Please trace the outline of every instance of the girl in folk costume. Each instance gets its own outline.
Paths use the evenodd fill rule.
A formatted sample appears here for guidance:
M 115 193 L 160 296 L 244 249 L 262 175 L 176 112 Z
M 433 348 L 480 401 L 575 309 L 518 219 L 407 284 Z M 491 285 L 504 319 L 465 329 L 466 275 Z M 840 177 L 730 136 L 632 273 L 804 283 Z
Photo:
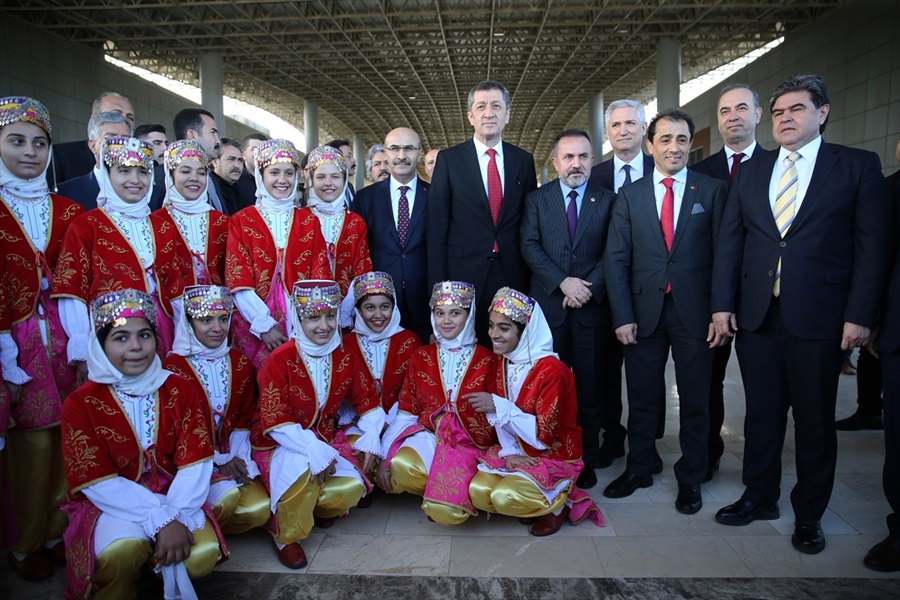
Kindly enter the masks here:
M 233 307 L 232 293 L 225 287 L 200 285 L 185 288 L 182 296 L 184 313 L 177 323 L 173 350 L 163 362 L 164 368 L 201 384 L 214 416 L 215 466 L 208 501 L 223 532 L 230 534 L 242 533 L 252 528 L 264 525 L 270 516 L 268 496 L 259 478 L 259 469 L 250 456 L 250 428 L 256 407 L 255 371 L 246 356 L 228 346 L 228 335 Z
M 281 139 L 265 141 L 256 148 L 256 180 L 257 198 L 255 206 L 245 208 L 230 218 L 225 271 L 226 284 L 234 293 L 234 300 L 240 314 L 235 316 L 234 337 L 236 348 L 250 359 L 255 368 L 259 369 L 270 352 L 293 336 L 288 312 L 289 296 L 295 282 L 306 279 L 319 279 L 328 275 L 327 251 L 318 231 L 318 224 L 313 215 L 296 208 L 299 155 L 291 142 Z
M 208 197 L 209 180 L 206 153 L 195 140 L 180 140 L 170 144 L 165 153 L 166 181 L 166 196 L 161 209 L 152 213 L 150 219 L 158 240 L 156 260 L 160 283 L 160 295 L 163 307 L 176 322 L 181 319 L 180 297 L 185 287 L 195 285 L 224 285 L 225 254 L 228 231 L 228 217 L 222 213 L 212 209 Z
M 190 579 L 208 574 L 228 553 L 206 501 L 213 467 L 213 444 L 209 406 L 195 383 L 163 369 L 156 350 L 156 301 L 143 291 L 128 289 L 103 294 L 92 302 L 88 362 L 89 381 L 67 397 L 63 411 L 63 452 L 69 488 L 69 500 L 64 506 L 70 521 L 65 534 L 67 558 L 67 598 L 134 598 L 141 568 L 151 557 L 162 574 L 166 598 L 196 598 Z
M 577 408 L 574 377 L 571 371 L 552 351 L 552 334 L 540 307 L 533 299 L 505 286 L 493 298 L 489 315 L 489 330 L 494 352 L 504 358 L 496 363 L 493 393 L 469 394 L 468 399 L 476 411 L 487 414 L 488 421 L 496 427 L 499 443 L 484 452 L 478 474 L 471 480 L 470 491 L 473 503 L 482 510 L 517 517 L 525 523 L 532 524 L 530 533 L 536 537 L 556 533 L 567 516 L 575 525 L 587 517 L 599 526 L 603 524 L 601 513 L 586 493 L 575 487 L 574 483 L 582 468 L 581 432 L 576 420 Z
M 76 370 L 67 363 L 66 337 L 59 319 L 57 303 L 50 298 L 52 270 L 57 263 L 64 233 L 83 208 L 73 202 L 48 191 L 46 176 L 50 153 L 51 131 L 49 114 L 41 103 L 26 97 L 0 97 L 0 286 L 0 362 L 14 426 L 7 435 L 6 448 L 0 460 L 6 460 L 15 515 L 21 527 L 21 536 L 9 556 L 10 565 L 19 576 L 28 580 L 38 580 L 52 575 L 53 567 L 46 555 L 46 548 L 55 548 L 49 558 L 60 565 L 64 558 L 61 537 L 66 518 L 58 508 L 65 494 L 65 478 L 62 468 L 59 424 L 63 400 L 76 386 Z
M 270 494 L 273 517 L 269 523 L 279 559 L 288 568 L 303 568 L 307 561 L 299 542 L 307 537 L 313 525 L 327 527 L 356 504 L 371 487 L 364 475 L 380 451 L 380 436 L 386 419 L 375 390 L 361 373 L 365 367 L 343 348 L 336 321 L 341 299 L 338 284 L 333 281 L 310 281 L 297 282 L 293 289 L 293 341 L 281 346 L 269 357 L 259 374 L 260 395 L 257 420 L 252 433 L 255 461 L 259 466 Z M 335 428 L 336 415 L 345 398 L 360 416 L 357 424 L 362 434 L 352 447 L 344 434 Z M 359 454 L 365 455 L 360 465 Z
M 62 325 L 69 336 L 68 357 L 70 362 L 75 362 L 81 376 L 85 375 L 85 362 L 91 326 L 87 307 L 93 299 L 107 292 L 128 289 L 138 289 L 151 295 L 160 308 L 157 256 L 158 241 L 149 217 L 153 182 L 151 174 L 154 167 L 153 151 L 149 143 L 131 137 L 112 137 L 104 140 L 100 156 L 98 207 L 83 214 L 73 222 L 66 233 L 51 288 L 52 296 L 59 299 Z M 159 310 L 157 326 L 158 351 L 163 358 L 171 348 L 174 332 L 171 317 Z
M 329 146 L 320 146 L 311 150 L 308 156 L 308 168 L 311 184 L 307 198 L 307 207 L 301 210 L 306 214 L 314 216 L 317 220 L 321 237 L 319 241 L 327 247 L 328 262 L 333 278 L 339 283 L 342 297 L 348 296 L 351 280 L 373 269 L 368 246 L 368 233 L 365 221 L 358 215 L 347 210 L 344 203 L 345 192 L 348 185 L 347 167 L 341 152 Z M 350 326 L 348 321 L 341 326 Z
M 425 497 L 421 508 L 431 520 L 446 525 L 460 524 L 478 512 L 468 496 L 468 483 L 477 471 L 477 460 L 483 450 L 496 443 L 497 437 L 484 414 L 476 412 L 466 398 L 467 394 L 486 390 L 493 371 L 494 358 L 490 352 L 476 344 L 474 329 L 474 288 L 469 282 L 445 281 L 435 285 L 430 303 L 432 327 L 437 343 L 420 348 L 410 360 L 399 400 L 399 411 L 382 438 L 382 452 L 387 458 L 377 466 L 377 483 L 388 493 L 407 492 Z

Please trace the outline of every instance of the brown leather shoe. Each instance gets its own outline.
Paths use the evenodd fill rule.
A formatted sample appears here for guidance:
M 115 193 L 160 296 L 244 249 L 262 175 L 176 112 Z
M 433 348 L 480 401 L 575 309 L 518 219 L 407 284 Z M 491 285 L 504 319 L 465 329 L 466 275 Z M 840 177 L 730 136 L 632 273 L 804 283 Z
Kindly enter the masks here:
M 552 535 L 557 532 L 568 517 L 570 510 L 568 506 L 564 506 L 559 515 L 549 514 L 539 517 L 530 530 L 531 535 L 540 537 Z
M 66 567 L 66 559 L 65 546 L 64 542 L 61 541 L 51 548 L 44 548 L 43 551 L 48 559 L 54 566 L 61 567 Z
M 10 552 L 7 553 L 7 557 L 8 563 L 12 570 L 22 579 L 26 581 L 37 582 L 53 576 L 54 568 L 41 551 L 36 552 L 28 553 L 24 559 L 20 561 Z
M 280 549 L 275 545 L 275 550 L 280 562 L 286 567 L 292 569 L 300 569 L 306 567 L 308 563 L 305 553 L 299 543 L 295 542 L 287 545 Z

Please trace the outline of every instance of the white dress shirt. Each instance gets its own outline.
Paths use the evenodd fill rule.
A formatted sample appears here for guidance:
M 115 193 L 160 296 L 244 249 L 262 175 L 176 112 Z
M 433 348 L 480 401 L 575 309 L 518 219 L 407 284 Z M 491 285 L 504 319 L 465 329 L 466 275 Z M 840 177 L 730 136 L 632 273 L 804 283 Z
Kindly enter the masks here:
M 626 162 L 614 155 L 613 159 L 614 175 L 614 191 L 618 192 L 620 188 L 624 185 L 626 172 L 623 167 L 627 164 L 631 166 L 631 180 L 633 183 L 644 176 L 644 156 L 643 152 L 639 152 L 630 162 Z
M 418 180 L 417 175 L 408 183 L 404 184 L 397 181 L 392 175 L 389 180 L 391 205 L 395 226 L 399 227 L 399 202 L 401 195 L 399 187 L 404 186 L 410 187 L 406 194 L 409 207 L 409 216 L 412 216 Z
M 726 162 L 730 174 L 733 165 L 733 157 L 737 152 L 726 145 L 723 147 L 726 157 Z M 741 160 L 741 163 L 745 162 L 751 158 L 757 146 L 757 142 L 753 141 L 748 147 L 741 151 L 744 155 Z
M 673 232 L 676 230 L 679 218 L 686 182 L 688 169 L 684 168 L 670 178 L 674 179 L 673 188 L 674 198 L 673 217 Z M 654 191 L 656 203 L 657 215 L 661 220 L 661 213 L 663 201 L 666 189 L 662 181 L 667 176 L 654 169 L 652 177 L 653 177 Z
M 488 190 L 488 166 L 490 161 L 490 157 L 487 153 L 488 147 L 476 138 L 473 138 L 479 162 L 480 172 L 486 195 L 489 197 Z M 500 141 L 492 148 L 497 151 L 495 158 L 501 181 L 502 189 L 506 190 L 505 181 L 505 177 L 503 151 L 502 141 Z
M 794 206 L 794 215 L 798 212 L 809 186 L 816 159 L 822 142 L 821 135 L 796 151 L 800 156 L 795 164 L 798 173 L 797 194 Z M 782 176 L 788 166 L 787 158 L 791 151 L 781 147 L 776 164 L 771 176 L 769 190 L 769 199 L 770 205 L 774 211 L 775 202 L 778 192 L 778 187 Z

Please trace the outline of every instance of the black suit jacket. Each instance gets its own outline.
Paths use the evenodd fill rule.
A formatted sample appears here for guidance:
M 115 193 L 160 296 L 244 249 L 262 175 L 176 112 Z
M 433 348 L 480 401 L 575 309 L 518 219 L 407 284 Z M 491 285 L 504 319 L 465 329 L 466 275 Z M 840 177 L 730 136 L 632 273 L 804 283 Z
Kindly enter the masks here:
M 53 149 L 51 163 L 47 176 L 49 184 L 52 190 L 54 185 L 58 186 L 62 183 L 87 174 L 93 169 L 96 162 L 93 152 L 89 148 L 87 139 L 65 143 L 53 144 Z
M 526 195 L 537 187 L 533 156 L 524 150 L 506 142 L 502 142 L 504 166 L 503 183 L 503 197 L 498 223 L 494 226 L 473 139 L 469 139 L 461 144 L 441 151 L 438 156 L 429 193 L 429 209 L 427 214 L 428 284 L 449 279 L 466 281 L 475 285 L 478 294 L 486 283 L 495 240 L 499 248 L 500 260 L 506 285 L 521 290 L 527 289 L 528 269 L 521 255 L 520 242 L 520 225 Z
M 638 337 L 648 336 L 657 329 L 663 306 L 667 282 L 671 282 L 673 300 L 679 316 L 689 335 L 705 339 L 708 334 L 710 319 L 710 292 L 715 247 L 726 199 L 725 183 L 688 170 L 685 189 L 675 230 L 671 251 L 666 250 L 657 210 L 652 177 L 648 175 L 619 191 L 614 208 L 604 264 L 608 294 L 613 316 L 613 328 L 636 322 Z
M 894 245 L 892 258 L 893 266 L 882 308 L 880 330 L 878 336 L 878 347 L 885 352 L 896 352 L 900 347 L 900 297 L 900 170 L 887 178 L 887 184 L 891 195 L 894 214 L 894 230 L 893 241 Z
M 609 190 L 599 187 L 586 186 L 576 229 L 574 243 L 570 240 L 566 210 L 566 201 L 558 178 L 528 194 L 521 226 L 522 254 L 532 273 L 530 294 L 541 306 L 550 326 L 557 327 L 562 325 L 567 315 L 571 314 L 580 323 L 587 326 L 599 326 L 603 317 L 602 304 L 607 302 L 602 262 L 615 195 Z M 580 278 L 591 282 L 592 300 L 579 309 L 562 309 L 564 295 L 558 285 L 569 276 Z
M 83 206 L 87 210 L 97 208 L 97 197 L 100 191 L 99 185 L 92 168 L 87 174 L 65 182 L 59 185 L 58 194 L 72 200 Z M 165 185 L 157 185 L 154 181 L 154 189 L 149 203 L 151 211 L 160 208 L 165 197 Z
M 724 147 L 721 150 L 711 155 L 705 159 L 689 167 L 691 170 L 726 182 L 726 186 L 730 189 L 731 181 L 731 175 Z M 749 160 L 755 159 L 767 152 L 758 142 Z M 742 169 L 748 161 L 743 161 L 739 167 Z
M 611 158 L 594 166 L 591 171 L 590 179 L 588 184 L 590 188 L 601 187 L 614 192 L 614 159 Z M 653 158 L 649 155 L 643 154 L 643 161 L 644 175 L 651 174 L 655 167 Z M 633 182 L 638 179 L 633 179 Z
M 365 220 L 368 230 L 369 249 L 374 268 L 391 274 L 396 289 L 398 305 L 405 306 L 407 311 L 413 311 L 413 314 L 401 314 L 403 321 L 419 328 L 427 328 L 429 322 L 428 305 L 431 289 L 427 281 L 426 217 L 429 200 L 429 184 L 418 178 L 405 245 L 401 246 L 393 214 L 390 193 L 390 178 L 358 190 L 351 208 Z
M 844 321 L 873 328 L 875 324 L 888 267 L 892 229 L 890 200 L 876 153 L 823 142 L 818 153 L 808 188 L 790 228 L 783 239 L 778 232 L 769 199 L 769 184 L 780 153 L 775 150 L 743 165 L 729 195 L 716 258 L 712 310 L 736 313 L 739 328 L 754 331 L 761 325 L 771 303 L 775 272 L 780 256 L 782 261 L 780 306 L 785 326 L 792 335 L 811 340 L 841 339 Z
M 224 214 L 230 216 L 247 207 L 255 204 L 255 195 L 252 199 L 248 199 L 244 194 L 240 186 L 240 179 L 236 184 L 231 184 L 222 179 L 218 174 L 211 170 L 209 173 L 211 182 L 215 186 L 218 196 L 222 202 L 224 210 Z

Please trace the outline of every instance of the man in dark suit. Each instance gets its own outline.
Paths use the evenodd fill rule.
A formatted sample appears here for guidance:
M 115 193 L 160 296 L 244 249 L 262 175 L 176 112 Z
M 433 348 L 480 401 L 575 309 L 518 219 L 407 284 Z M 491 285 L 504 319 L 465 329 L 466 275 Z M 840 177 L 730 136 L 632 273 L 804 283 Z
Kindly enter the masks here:
M 94 167 L 96 162 L 94 153 L 89 144 L 90 132 L 90 127 L 88 127 L 89 139 L 63 143 L 53 144 L 53 155 L 48 173 L 48 183 L 52 189 L 57 189 L 59 185 L 66 181 L 88 174 Z M 116 113 L 128 120 L 130 130 L 134 128 L 135 118 L 134 110 L 129 99 L 115 92 L 104 92 L 92 103 L 91 118 L 102 112 L 111 112 Z
M 351 208 L 366 220 L 370 253 L 374 268 L 389 273 L 393 279 L 403 326 L 417 334 L 426 343 L 431 333 L 428 305 L 428 299 L 431 286 L 426 279 L 427 266 L 425 232 L 429 185 L 418 178 L 416 169 L 421 155 L 421 143 L 418 134 L 410 128 L 401 127 L 388 132 L 384 144 L 391 176 L 383 180 L 359 190 Z
M 210 184 L 215 186 L 218 195 L 222 202 L 225 214 L 230 216 L 242 209 L 255 204 L 255 196 L 246 196 L 238 183 L 244 171 L 244 160 L 240 143 L 235 138 L 220 138 L 218 157 L 212 161 L 211 169 L 209 173 Z
M 609 225 L 609 219 L 615 196 L 611 191 L 598 187 L 591 188 L 588 183 L 593 156 L 591 141 L 585 130 L 569 129 L 556 136 L 551 160 L 560 178 L 528 194 L 521 226 L 522 255 L 532 272 L 530 294 L 542 307 L 553 334 L 554 349 L 575 374 L 578 399 L 578 421 L 581 426 L 584 468 L 576 483 L 582 489 L 592 488 L 597 482 L 593 464 L 601 452 L 599 438 L 601 429 L 605 430 L 604 445 L 616 446 L 624 443 L 625 431 L 621 424 L 621 404 L 614 410 L 602 395 L 604 371 L 600 367 L 602 355 L 608 351 L 604 344 L 607 333 L 612 330 L 605 289 L 602 262 Z
M 686 167 L 694 131 L 691 117 L 679 109 L 670 109 L 657 115 L 649 124 L 647 145 L 656 166 L 651 175 L 621 189 L 614 206 L 604 267 L 616 335 L 624 345 L 629 411 L 629 451 L 625 472 L 605 489 L 604 495 L 613 498 L 626 497 L 639 488 L 652 486 L 654 436 L 660 419 L 658 390 L 664 385 L 665 369 L 670 349 L 674 359 L 680 407 L 680 441 L 682 456 L 674 466 L 679 488 L 675 506 L 683 514 L 695 514 L 702 506 L 700 486 L 708 468 L 708 398 L 714 348 L 724 337 L 715 333 L 710 318 L 709 294 L 715 246 L 726 197 L 725 183 L 690 171 Z
M 609 104 L 605 113 L 606 134 L 613 148 L 613 158 L 595 165 L 592 169 L 589 184 L 593 187 L 601 187 L 617 193 L 622 186 L 636 181 L 653 170 L 654 166 L 653 157 L 642 153 L 642 142 L 647 129 L 647 123 L 644 108 L 639 102 L 629 99 L 620 99 Z
M 740 327 L 736 345 L 746 397 L 743 481 L 746 488 L 740 500 L 719 510 L 715 520 L 726 525 L 745 525 L 756 519 L 773 519 L 779 517 L 781 462 L 788 408 L 792 409 L 795 426 L 797 482 L 790 496 L 796 520 L 792 543 L 797 550 L 814 555 L 826 546 L 820 523 L 833 488 L 837 449 L 835 405 L 843 351 L 866 343 L 875 324 L 890 257 L 891 209 L 877 154 L 827 143 L 821 139 L 830 109 L 827 87 L 818 75 L 798 75 L 785 80 L 770 98 L 774 138 L 781 148 L 742 165 L 729 197 L 716 256 L 712 303 L 717 334 L 728 335 Z
M 533 155 L 502 140 L 502 132 L 509 120 L 510 94 L 502 84 L 488 80 L 477 85 L 469 92 L 467 117 L 474 130 L 473 138 L 439 153 L 429 194 L 429 208 L 427 216 L 428 285 L 447 279 L 467 281 L 476 287 L 476 332 L 480 343 L 491 348 L 487 330 L 487 311 L 494 294 L 500 287 L 507 286 L 520 290 L 528 289 L 528 268 L 520 253 L 520 224 L 526 195 L 537 187 Z
M 743 163 L 766 152 L 756 141 L 755 132 L 762 115 L 758 93 L 743 82 L 724 86 L 720 92 L 717 105 L 717 122 L 719 132 L 725 142 L 722 149 L 690 167 L 693 171 L 724 181 L 729 189 Z M 729 342 L 715 349 L 710 395 L 709 466 L 704 482 L 711 480 L 717 470 L 724 451 L 724 442 L 721 436 L 721 429 L 724 422 L 724 381 L 732 347 Z
M 58 186 L 58 193 L 80 204 L 89 210 L 97 207 L 97 197 L 100 190 L 97 169 L 104 168 L 100 163 L 100 153 L 104 139 L 111 137 L 127 137 L 132 135 L 131 124 L 125 117 L 113 112 L 101 112 L 92 116 L 89 122 L 88 129 L 89 138 L 88 146 L 92 154 L 93 166 L 87 173 L 64 182 Z M 154 195 L 158 192 L 154 188 Z

